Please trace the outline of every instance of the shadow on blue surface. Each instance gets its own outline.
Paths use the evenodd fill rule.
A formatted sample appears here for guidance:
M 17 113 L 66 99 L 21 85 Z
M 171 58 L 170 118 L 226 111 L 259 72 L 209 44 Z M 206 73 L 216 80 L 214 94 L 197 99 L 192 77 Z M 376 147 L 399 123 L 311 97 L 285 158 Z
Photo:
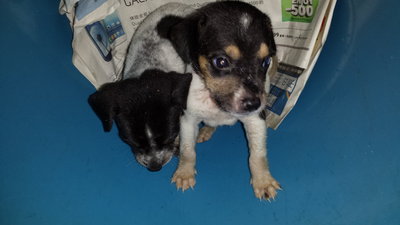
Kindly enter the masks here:
M 101 126 L 86 102 L 87 96 L 95 90 L 71 64 L 71 33 L 66 19 L 57 13 L 58 1 L 36 3 L 32 1 L 1 2 L 2 14 L 0 93 L 1 98 L 0 122 L 2 129 L 0 136 L 0 224 L 8 225 L 83 224 L 306 224 L 400 225 L 400 162 L 399 75 L 400 48 L 398 42 L 400 22 L 395 1 L 360 0 L 342 1 L 338 0 L 330 33 L 325 47 L 298 104 L 278 130 L 270 132 L 268 145 L 271 170 L 284 188 L 273 203 L 259 201 L 253 197 L 247 164 L 247 149 L 241 125 L 222 127 L 209 142 L 198 145 L 198 173 L 196 189 L 181 194 L 169 181 L 177 163 L 176 159 L 158 173 L 149 173 L 135 162 L 127 146 L 118 139 L 115 129 L 109 134 L 102 132 Z

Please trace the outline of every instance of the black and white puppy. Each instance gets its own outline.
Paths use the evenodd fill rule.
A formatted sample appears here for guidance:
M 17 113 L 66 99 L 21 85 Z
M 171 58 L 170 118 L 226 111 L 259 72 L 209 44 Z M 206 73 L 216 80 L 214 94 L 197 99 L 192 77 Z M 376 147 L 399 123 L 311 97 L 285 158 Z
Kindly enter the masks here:
M 121 139 L 130 146 L 138 162 L 151 171 L 159 171 L 179 150 L 177 139 L 180 128 L 179 120 L 185 108 L 190 84 L 192 77 L 191 73 L 185 74 L 186 66 L 174 49 L 169 40 L 160 37 L 156 29 L 158 22 L 167 15 L 185 15 L 194 11 L 191 7 L 181 4 L 171 3 L 161 7 L 146 17 L 137 29 L 131 40 L 124 64 L 123 76 L 124 80 L 104 85 L 95 93 L 89 97 L 89 102 L 95 112 L 101 120 L 105 131 L 110 131 L 115 120 Z
M 112 83 L 108 83 L 101 86 L 98 91 L 91 95 L 88 100 L 90 105 L 102 122 L 104 130 L 107 132 L 111 130 L 113 121 L 116 123 L 119 133 L 120 138 L 131 147 L 131 149 L 139 163 L 151 171 L 158 171 L 179 151 L 177 139 L 180 130 L 179 123 L 180 118 L 186 106 L 188 92 L 192 76 L 191 74 L 180 74 L 173 72 L 168 73 L 158 70 L 145 70 L 139 78 L 130 78 Z
M 208 139 L 218 125 L 231 125 L 240 120 L 244 125 L 250 150 L 249 165 L 251 173 L 251 181 L 256 197 L 268 199 L 275 197 L 280 185 L 272 176 L 269 170 L 267 159 L 266 143 L 267 129 L 265 119 L 261 115 L 266 103 L 267 92 L 269 91 L 269 78 L 267 71 L 276 50 L 270 18 L 252 5 L 237 1 L 223 1 L 209 4 L 185 16 L 167 16 L 160 21 L 157 28 L 160 35 L 171 41 L 175 49 L 186 65 L 191 65 L 193 76 L 189 92 L 187 107 L 184 115 L 181 119 L 180 144 L 180 160 L 179 165 L 172 179 L 178 189 L 186 190 L 195 186 L 195 166 L 196 158 L 195 145 L 198 135 L 199 125 L 202 121 L 209 126 L 208 131 L 201 134 L 200 139 Z

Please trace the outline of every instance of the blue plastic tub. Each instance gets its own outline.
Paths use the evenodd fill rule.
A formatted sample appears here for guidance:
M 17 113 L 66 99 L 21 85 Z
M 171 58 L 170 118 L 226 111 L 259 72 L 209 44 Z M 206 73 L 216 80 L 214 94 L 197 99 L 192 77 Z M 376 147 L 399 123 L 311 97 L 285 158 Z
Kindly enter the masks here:
M 169 224 L 202 225 L 206 224 L 233 225 L 255 224 L 338 225 L 399 225 L 400 219 L 400 92 L 398 87 L 400 83 L 400 20 L 397 1 L 359 0 L 338 0 L 328 39 L 309 81 L 297 105 L 276 131 L 270 131 L 268 146 L 271 171 L 284 188 L 274 202 L 259 201 L 253 196 L 247 162 L 248 153 L 241 125 L 220 128 L 209 142 L 198 145 L 197 184 L 195 189 L 180 193 L 170 181 L 178 160 L 169 163 L 160 173 L 150 173 L 136 163 L 128 147 L 119 140 L 115 129 L 110 133 L 103 132 L 99 121 L 85 101 L 95 89 L 71 64 L 71 31 L 66 18 L 57 14 L 58 1 L 1 1 L 1 19 L 0 126 L 0 225 L 51 225 L 72 224 L 94 225 L 126 224 L 142 225 Z

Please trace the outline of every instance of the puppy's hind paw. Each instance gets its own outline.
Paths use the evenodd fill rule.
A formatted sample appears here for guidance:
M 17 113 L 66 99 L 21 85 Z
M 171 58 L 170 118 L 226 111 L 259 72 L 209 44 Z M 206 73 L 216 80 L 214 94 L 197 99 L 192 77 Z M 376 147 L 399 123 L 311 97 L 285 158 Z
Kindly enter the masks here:
M 183 192 L 188 189 L 190 188 L 193 189 L 195 185 L 196 182 L 195 177 L 196 172 L 194 169 L 188 170 L 190 169 L 182 170 L 178 169 L 174 174 L 172 178 L 171 182 L 176 184 L 177 190 L 182 189 Z
M 206 125 L 207 126 L 205 126 L 201 128 L 197 137 L 197 143 L 200 143 L 208 141 L 210 138 L 211 140 L 211 138 L 213 134 L 216 129 L 215 127 L 211 127 Z
M 256 179 L 252 179 L 251 182 L 256 197 L 260 199 L 260 200 L 264 199 L 270 201 L 271 199 L 274 200 L 277 194 L 277 190 L 282 190 L 281 186 L 280 185 L 275 179 L 270 176 L 264 176 L 264 177 Z

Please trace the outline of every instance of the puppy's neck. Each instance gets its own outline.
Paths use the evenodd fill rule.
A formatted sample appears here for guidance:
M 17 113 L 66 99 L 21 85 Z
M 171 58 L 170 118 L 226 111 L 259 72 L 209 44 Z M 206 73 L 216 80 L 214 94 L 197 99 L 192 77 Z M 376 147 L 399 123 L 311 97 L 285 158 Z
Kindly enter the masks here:
M 196 97 L 196 101 L 199 101 L 211 108 L 219 108 L 211 96 L 211 92 L 209 91 L 205 85 L 204 81 L 198 73 L 192 72 L 192 80 L 190 88 L 189 93 Z

